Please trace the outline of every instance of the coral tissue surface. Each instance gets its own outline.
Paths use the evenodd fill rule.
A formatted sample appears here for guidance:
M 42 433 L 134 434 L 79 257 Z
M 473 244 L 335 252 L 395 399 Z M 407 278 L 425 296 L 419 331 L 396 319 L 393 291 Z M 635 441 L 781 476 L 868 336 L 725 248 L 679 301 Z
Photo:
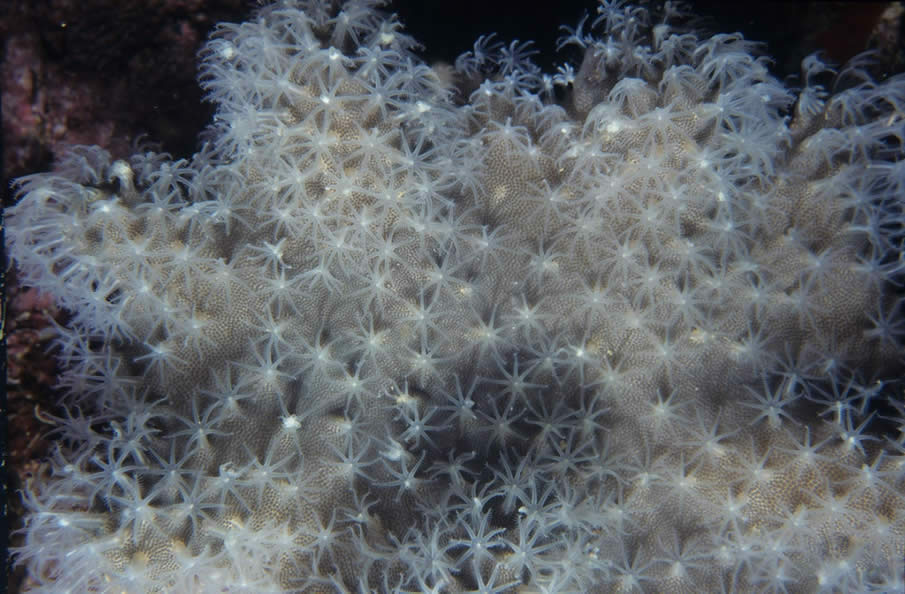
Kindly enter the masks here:
M 561 39 L 578 58 L 547 75 L 531 62 L 531 45 L 485 37 L 451 66 L 427 66 L 412 53 L 417 43 L 374 1 L 284 0 L 260 9 L 249 23 L 220 25 L 202 52 L 200 82 L 218 111 L 190 160 L 147 152 L 116 162 L 100 147 L 75 147 L 54 171 L 19 179 L 20 201 L 7 212 L 7 245 L 27 284 L 53 296 L 72 315 L 55 340 L 65 412 L 55 419 L 52 471 L 30 483 L 23 494 L 29 514 L 17 555 L 37 592 L 731 592 L 902 591 L 905 542 L 905 408 L 901 401 L 905 78 L 871 79 L 865 58 L 836 68 L 810 56 L 794 90 L 771 76 L 757 46 L 736 34 L 703 36 L 681 26 L 687 17 L 671 5 L 653 11 L 606 1 Z

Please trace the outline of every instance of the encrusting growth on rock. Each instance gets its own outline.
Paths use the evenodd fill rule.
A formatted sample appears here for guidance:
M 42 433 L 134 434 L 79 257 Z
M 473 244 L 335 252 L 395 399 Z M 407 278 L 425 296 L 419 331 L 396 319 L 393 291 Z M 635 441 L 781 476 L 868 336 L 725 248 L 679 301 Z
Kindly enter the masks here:
M 791 90 L 770 75 L 755 45 L 736 34 L 702 38 L 682 27 L 680 10 L 649 10 L 607 1 L 562 40 L 583 58 L 549 76 L 531 62 L 529 45 L 482 39 L 447 72 L 427 67 L 412 52 L 415 42 L 373 1 L 283 0 L 261 9 L 247 24 L 221 24 L 202 52 L 201 82 L 218 111 L 198 153 L 186 161 L 148 152 L 117 162 L 98 147 L 74 147 L 56 171 L 18 179 L 20 201 L 7 212 L 8 247 L 27 284 L 50 294 L 73 315 L 56 340 L 68 416 L 54 420 L 59 440 L 50 475 L 34 479 L 23 495 L 29 514 L 18 554 L 39 591 L 220 592 L 346 592 L 896 591 L 905 583 L 905 406 L 902 402 L 903 158 L 905 79 L 872 80 L 859 61 L 835 71 L 812 56 L 804 63 L 803 89 Z

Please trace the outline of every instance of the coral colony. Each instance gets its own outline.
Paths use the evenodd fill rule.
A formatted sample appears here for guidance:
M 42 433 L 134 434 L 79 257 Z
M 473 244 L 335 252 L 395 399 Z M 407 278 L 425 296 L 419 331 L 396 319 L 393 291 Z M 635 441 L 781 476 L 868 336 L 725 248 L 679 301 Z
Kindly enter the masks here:
M 54 172 L 19 179 L 21 201 L 7 213 L 9 249 L 26 280 L 73 313 L 55 341 L 65 399 L 49 474 L 31 482 L 23 495 L 29 512 L 18 556 L 38 592 L 735 592 L 902 591 L 905 580 L 905 413 L 900 382 L 905 322 L 902 315 L 905 77 L 873 81 L 864 59 L 835 69 L 810 56 L 797 89 L 772 78 L 755 45 L 736 34 L 702 37 L 681 27 L 675 6 L 652 11 L 607 1 L 560 40 L 580 57 L 549 76 L 531 62 L 529 45 L 483 38 L 452 67 L 428 67 L 413 54 L 414 42 L 376 0 L 337 3 L 285 0 L 262 9 L 247 24 L 221 24 L 202 52 L 201 82 L 218 113 L 189 161 L 150 152 L 115 161 L 98 147 L 74 147 Z

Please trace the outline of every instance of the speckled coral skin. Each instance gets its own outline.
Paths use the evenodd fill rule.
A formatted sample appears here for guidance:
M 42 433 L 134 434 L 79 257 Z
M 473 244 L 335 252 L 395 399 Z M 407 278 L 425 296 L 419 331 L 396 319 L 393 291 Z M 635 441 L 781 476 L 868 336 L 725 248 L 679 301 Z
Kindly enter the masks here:
M 457 61 L 453 78 L 418 62 L 397 22 L 363 1 L 343 5 L 285 1 L 263 9 L 249 23 L 221 26 L 204 49 L 200 80 L 219 110 L 201 151 L 189 161 L 148 153 L 117 162 L 98 148 L 75 148 L 56 172 L 20 179 L 22 201 L 9 212 L 10 251 L 26 278 L 75 314 L 58 341 L 71 415 L 58 421 L 67 446 L 55 453 L 55 477 L 27 489 L 28 523 L 19 558 L 47 590 L 172 591 L 796 591 L 886 589 L 902 583 L 905 522 L 903 436 L 879 436 L 880 419 L 903 423 L 895 373 L 901 363 L 901 308 L 892 286 L 901 276 L 902 166 L 904 80 L 869 83 L 854 69 L 839 74 L 832 98 L 817 83 L 822 65 L 812 60 L 799 96 L 772 78 L 751 44 L 734 34 L 701 39 L 654 20 L 643 8 L 604 6 L 592 37 L 579 26 L 566 41 L 584 49 L 584 61 L 548 77 L 527 61 L 525 45 L 482 42 Z M 476 90 L 457 99 L 455 85 Z

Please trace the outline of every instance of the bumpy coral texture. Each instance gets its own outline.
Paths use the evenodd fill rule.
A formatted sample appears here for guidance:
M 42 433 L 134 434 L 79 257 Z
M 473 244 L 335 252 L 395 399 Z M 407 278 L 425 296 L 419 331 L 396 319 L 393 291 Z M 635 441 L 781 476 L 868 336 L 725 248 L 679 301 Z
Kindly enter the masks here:
M 584 58 L 547 76 L 531 64 L 529 46 L 483 39 L 452 68 L 428 67 L 413 55 L 414 41 L 371 0 L 335 4 L 283 0 L 241 25 L 222 24 L 204 50 L 200 80 L 219 110 L 198 154 L 188 161 L 148 152 L 114 163 L 101 148 L 76 148 L 55 172 L 20 179 L 21 201 L 7 213 L 10 252 L 31 285 L 51 293 L 73 315 L 57 342 L 67 400 L 50 475 L 34 481 L 24 495 L 30 512 L 18 560 L 28 566 L 36 589 L 57 592 L 531 592 L 902 591 L 905 548 L 905 420 L 898 377 L 902 361 L 901 279 L 905 80 L 872 81 L 861 62 L 835 72 L 814 57 L 805 61 L 801 89 L 791 90 L 770 76 L 754 45 L 735 34 L 702 38 L 672 25 L 673 6 L 657 14 L 608 2 L 562 40 Z

